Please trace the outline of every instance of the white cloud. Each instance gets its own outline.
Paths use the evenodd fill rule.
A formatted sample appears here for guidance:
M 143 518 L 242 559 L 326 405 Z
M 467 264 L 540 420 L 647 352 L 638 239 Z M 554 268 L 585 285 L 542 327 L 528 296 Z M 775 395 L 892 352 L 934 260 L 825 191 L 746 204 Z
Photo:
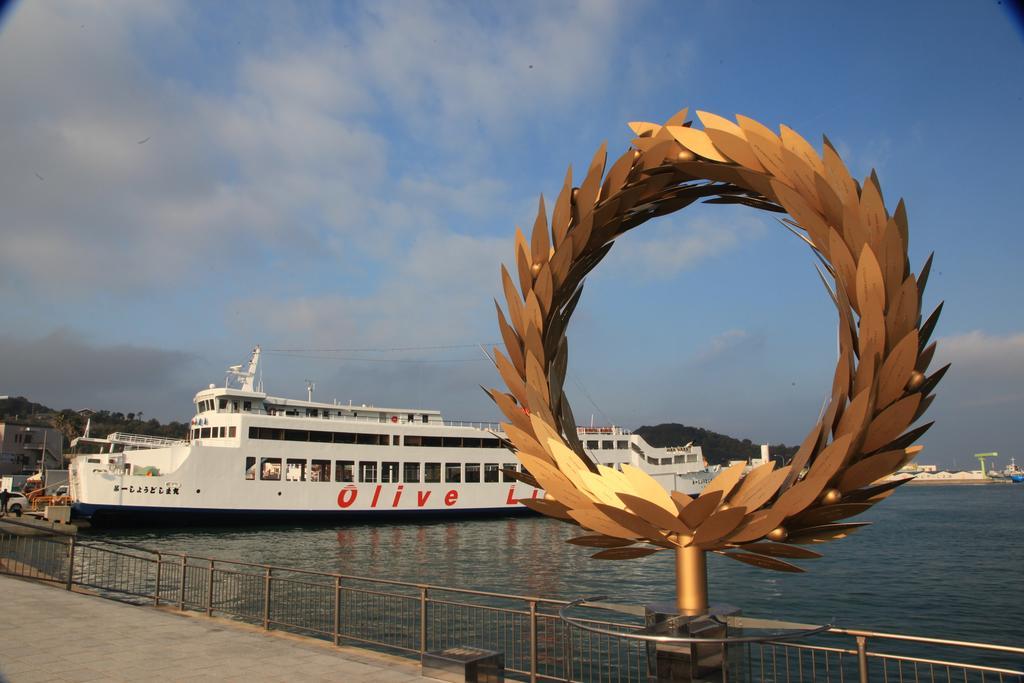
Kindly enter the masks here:
M 306 348 L 337 347 L 342 339 L 344 347 L 371 347 L 403 345 L 418 346 L 493 340 L 498 337 L 491 299 L 500 290 L 498 264 L 509 243 L 506 239 L 429 232 L 417 236 L 404 255 L 395 258 L 391 268 L 377 286 L 365 294 L 340 293 L 269 300 L 263 295 L 238 303 L 242 313 L 239 335 L 264 335 L 280 345 Z M 265 310 L 274 310 L 273 316 L 263 315 Z
M 506 6 L 496 19 L 499 30 L 475 13 L 450 12 L 442 5 L 423 3 L 380 3 L 359 25 L 360 49 L 365 53 L 365 66 L 375 86 L 408 114 L 408 125 L 417 130 L 444 130 L 446 138 L 456 133 L 465 138 L 467 125 L 479 122 L 483 129 L 499 135 L 522 114 L 535 112 L 537 107 L 565 106 L 578 95 L 604 80 L 603 67 L 612 59 L 606 45 L 617 26 L 621 7 L 614 3 L 587 1 L 554 4 L 526 4 Z
M 1024 405 L 1024 332 L 997 334 L 976 330 L 938 339 L 936 356 L 931 365 L 931 373 L 947 363 L 953 363 L 936 390 L 936 400 L 924 420 L 935 420 L 935 425 L 925 438 L 927 448 L 921 462 L 958 463 L 963 468 L 973 453 L 995 451 L 1008 455 L 1018 449 L 1021 441 L 1020 418 Z
M 931 371 L 948 362 L 953 364 L 939 387 L 939 392 L 945 395 L 945 401 L 950 404 L 980 408 L 1012 404 L 1024 404 L 1024 333 L 1013 333 L 1005 335 L 994 335 L 978 330 L 938 339 L 936 359 L 932 364 Z
M 1015 368 L 1024 372 L 1024 332 L 1005 335 L 991 335 L 979 330 L 943 338 L 937 343 L 942 355 L 957 364 L 964 363 L 997 371 L 1002 371 Z
M 614 32 L 619 8 L 611 3 L 578 2 L 536 12 L 521 6 L 501 8 L 496 18 L 441 5 L 419 3 L 356 8 L 350 23 L 326 28 L 291 16 L 292 10 L 277 9 L 274 39 L 234 54 L 226 45 L 200 83 L 182 80 L 188 69 L 168 69 L 162 61 L 206 59 L 199 45 L 186 43 L 202 18 L 175 4 L 20 3 L 9 18 L 0 48 L 0 63 L 19 66 L 0 71 L 0 116 L 6 124 L 0 143 L 0 205 L 4 206 L 0 263 L 6 281 L 65 296 L 168 285 L 213 268 L 225 274 L 252 261 L 251 250 L 297 251 L 307 258 L 369 258 L 386 263 L 426 230 L 446 232 L 448 213 L 478 220 L 517 203 L 481 163 L 494 136 L 505 138 L 524 127 L 520 120 L 538 108 L 564 106 L 603 81 L 602 66 L 611 59 L 604 42 Z M 430 170 L 409 167 L 410 158 L 424 159 Z
M 713 337 L 697 355 L 694 362 L 700 365 L 704 365 L 720 360 L 729 360 L 734 354 L 747 351 L 753 347 L 761 346 L 765 343 L 763 337 L 752 335 L 746 330 L 733 329 L 723 332 Z
M 613 250 L 615 267 L 627 269 L 641 279 L 666 280 L 736 246 L 744 239 L 757 238 L 763 231 L 763 224 L 760 218 L 738 215 L 736 219 L 726 222 L 701 216 L 694 219 L 676 218 L 673 223 L 684 223 L 681 227 L 661 224 L 642 231 L 652 237 L 630 234 L 625 236 L 617 242 Z

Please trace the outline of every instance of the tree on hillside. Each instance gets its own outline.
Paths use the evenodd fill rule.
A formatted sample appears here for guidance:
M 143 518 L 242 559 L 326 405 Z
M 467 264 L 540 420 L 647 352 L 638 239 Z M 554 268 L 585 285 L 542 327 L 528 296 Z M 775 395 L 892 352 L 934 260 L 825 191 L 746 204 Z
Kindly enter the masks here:
M 62 433 L 68 445 L 76 438 L 82 434 L 83 428 L 80 416 L 72 411 L 65 410 L 55 414 L 52 420 L 52 426 Z

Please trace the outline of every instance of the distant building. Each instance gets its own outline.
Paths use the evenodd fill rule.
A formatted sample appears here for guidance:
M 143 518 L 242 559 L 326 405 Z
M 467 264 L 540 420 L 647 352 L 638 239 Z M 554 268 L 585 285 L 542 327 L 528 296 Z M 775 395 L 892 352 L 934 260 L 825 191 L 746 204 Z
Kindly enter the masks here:
M 0 421 L 0 475 L 36 473 L 42 467 L 52 469 L 63 469 L 63 436 L 59 430 L 49 427 L 14 421 Z
M 898 473 L 903 474 L 932 473 L 937 473 L 937 466 L 932 464 L 920 464 L 915 462 L 911 462 L 901 467 Z

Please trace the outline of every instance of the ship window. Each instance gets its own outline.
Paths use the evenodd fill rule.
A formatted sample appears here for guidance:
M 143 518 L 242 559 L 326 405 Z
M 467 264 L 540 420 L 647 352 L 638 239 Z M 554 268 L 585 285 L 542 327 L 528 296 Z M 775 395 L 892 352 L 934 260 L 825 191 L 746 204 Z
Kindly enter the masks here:
M 603 440 L 601 443 L 601 448 L 604 449 L 609 449 L 609 450 L 614 448 L 613 443 L 613 441 L 609 440 Z
M 200 429 L 200 438 L 209 438 L 210 436 L 210 429 L 209 427 L 205 427 Z
M 232 426 L 228 427 L 228 437 L 231 438 L 235 438 L 237 433 L 236 430 L 236 426 Z
M 330 443 L 332 440 L 332 433 L 324 431 L 309 431 L 309 439 L 311 442 L 326 443 Z
M 426 414 L 422 414 L 421 416 L 421 420 L 423 423 L 427 423 L 429 419 L 428 415 Z
M 250 411 L 251 409 L 251 401 L 244 401 L 243 404 L 243 410 L 246 411 Z
M 415 446 L 417 447 L 422 445 L 422 441 L 420 436 L 416 435 L 405 435 L 404 440 L 405 446 L 410 447 Z
M 232 401 L 232 407 L 234 412 L 238 412 L 239 406 L 239 405 L 238 401 Z
M 309 432 L 304 430 L 285 430 L 284 436 L 284 440 L 293 441 L 309 441 Z
M 220 427 L 219 428 L 219 438 L 225 438 L 226 436 L 226 427 L 222 426 Z
M 628 442 L 623 440 L 621 440 L 616 442 L 616 447 L 619 449 L 627 449 L 628 447 Z
M 261 480 L 280 480 L 281 476 L 281 458 L 263 458 L 261 461 Z
M 335 476 L 335 481 L 340 482 L 353 482 L 354 478 L 353 474 L 354 468 L 354 461 L 340 460 L 336 461 Z
M 517 469 L 515 463 L 506 463 L 503 465 L 503 469 L 514 471 Z M 517 481 L 507 473 L 503 471 L 503 482 L 512 482 Z
M 442 437 L 432 436 L 422 436 L 421 438 L 422 446 L 427 447 L 441 447 L 443 443 Z
M 360 461 L 359 466 L 359 481 L 363 483 L 375 483 L 377 475 L 377 462 L 366 462 Z
M 356 436 L 356 443 L 362 445 L 387 445 L 388 442 L 387 435 L 359 433 Z
M 407 483 L 418 483 L 420 478 L 420 467 L 419 463 L 415 463 L 405 462 L 403 470 L 403 481 Z
M 424 463 L 424 483 L 439 483 L 441 480 L 441 463 Z
M 302 459 L 287 459 L 286 480 L 291 481 L 306 481 L 306 460 Z
M 306 411 L 306 416 L 309 417 L 318 417 L 319 413 L 318 409 L 307 408 Z
M 200 428 L 199 430 L 198 428 L 193 430 L 193 439 L 199 439 L 200 437 Z
M 219 409 L 223 410 L 227 408 L 227 400 L 225 399 L 220 399 L 219 402 Z
M 484 482 L 489 483 L 499 482 L 499 465 L 496 463 L 486 463 L 484 466 Z
M 310 466 L 310 481 L 317 482 L 330 482 L 330 476 L 331 462 L 328 460 L 312 460 Z
M 445 463 L 445 483 L 459 483 L 461 480 L 461 463 Z
M 339 444 L 354 444 L 356 441 L 356 436 L 354 433 L 342 432 L 334 432 L 333 435 L 334 439 L 334 443 Z
M 280 429 L 251 427 L 249 429 L 249 438 L 273 440 L 281 440 L 284 434 L 284 430 Z
M 400 436 L 398 435 L 393 435 L 392 438 L 392 446 L 396 446 L 400 445 Z
M 463 446 L 463 439 L 460 437 L 442 437 L 441 442 L 442 447 L 449 448 L 458 448 Z
M 381 462 L 381 483 L 397 483 L 399 480 L 399 462 Z
M 598 441 L 594 440 L 588 440 L 586 443 L 586 448 L 589 449 L 597 449 L 599 444 L 598 445 Z
M 414 414 L 411 414 L 411 413 L 407 415 L 407 421 L 409 422 L 413 422 L 415 418 Z
M 481 475 L 480 472 L 480 463 L 467 463 L 465 466 L 465 481 L 468 483 L 479 483 Z
M 245 480 L 254 480 L 256 473 L 256 457 L 246 457 L 245 462 Z
M 481 446 L 484 448 L 497 448 L 501 447 L 501 443 L 499 439 L 489 438 L 484 438 L 480 440 L 482 441 Z
M 462 446 L 468 448 L 481 448 L 481 438 L 473 438 L 467 437 L 462 440 L 463 441 Z

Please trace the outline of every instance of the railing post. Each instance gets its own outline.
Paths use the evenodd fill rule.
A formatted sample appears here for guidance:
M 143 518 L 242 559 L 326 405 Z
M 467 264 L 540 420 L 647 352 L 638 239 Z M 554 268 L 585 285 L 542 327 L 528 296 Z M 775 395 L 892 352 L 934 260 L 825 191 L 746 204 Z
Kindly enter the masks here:
M 537 677 L 537 603 L 534 599 L 529 602 L 530 612 L 530 683 L 536 683 Z
M 424 586 L 420 586 L 420 629 L 419 650 L 421 655 L 425 654 L 427 647 L 427 588 Z
M 209 558 L 208 577 L 208 586 L 207 597 L 206 612 L 207 616 L 212 616 L 213 610 L 214 577 L 214 560 Z
M 187 556 L 182 555 L 181 560 L 181 581 L 179 595 L 179 610 L 184 612 L 186 584 Z
M 75 556 L 76 540 L 76 536 L 71 536 L 69 547 L 68 560 L 68 568 L 65 587 L 67 591 L 71 591 L 73 583 L 74 561 Z
M 868 664 L 866 648 L 867 637 L 860 635 L 856 637 L 859 678 L 860 683 L 868 683 Z
M 161 583 L 162 571 L 162 557 L 160 552 L 156 552 L 157 562 L 154 598 L 155 602 L 155 606 L 159 606 L 160 604 Z
M 334 622 L 333 626 L 334 632 L 334 645 L 340 645 L 340 631 L 341 619 L 340 615 L 341 603 L 341 576 L 334 576 Z
M 269 630 L 270 626 L 270 609 L 271 591 L 272 571 L 272 567 L 266 567 L 264 579 L 264 593 L 263 616 L 263 625 L 265 629 Z

